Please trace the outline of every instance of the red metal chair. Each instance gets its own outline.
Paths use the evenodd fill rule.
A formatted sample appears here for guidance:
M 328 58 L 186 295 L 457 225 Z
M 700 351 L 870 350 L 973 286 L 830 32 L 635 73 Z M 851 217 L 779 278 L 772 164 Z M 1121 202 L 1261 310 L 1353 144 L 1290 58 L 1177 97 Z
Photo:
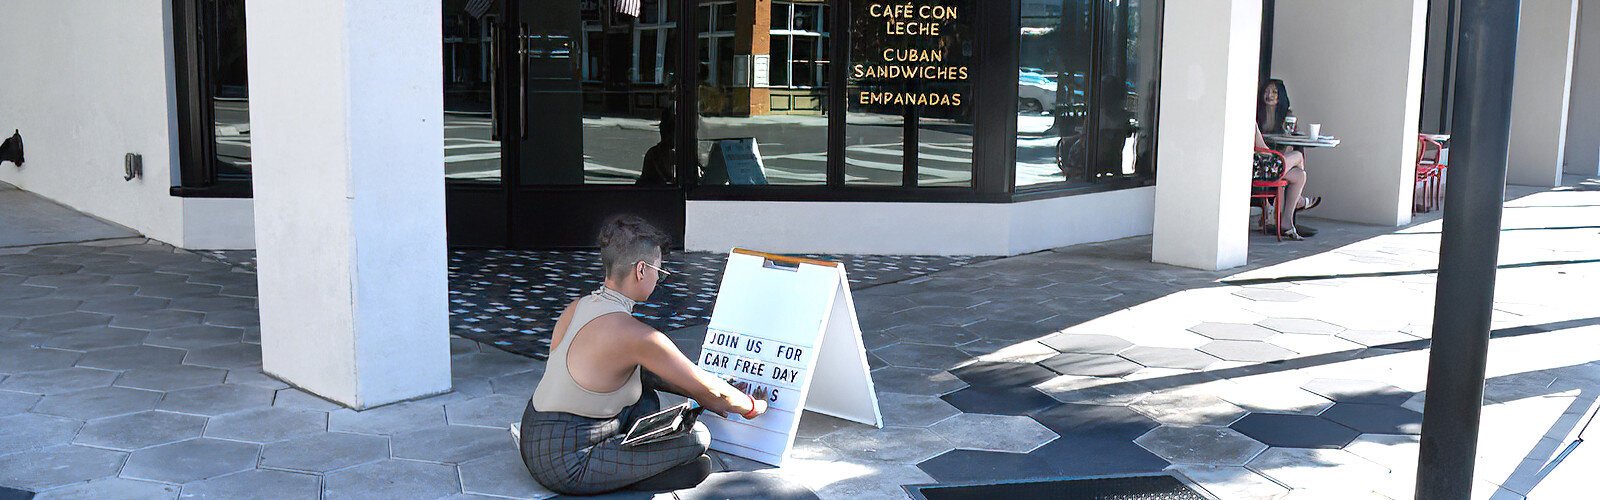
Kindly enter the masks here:
M 1257 199 L 1261 200 L 1261 213 L 1259 224 L 1265 233 L 1267 213 L 1270 209 L 1273 214 L 1273 225 L 1276 229 L 1276 236 L 1278 241 L 1282 241 L 1282 211 L 1283 199 L 1287 184 L 1287 180 L 1283 179 L 1287 164 L 1286 158 L 1280 152 L 1266 148 L 1255 148 L 1255 164 L 1251 187 L 1251 203 L 1255 204 Z M 1274 172 L 1272 168 L 1262 168 L 1260 155 L 1271 155 L 1276 157 L 1277 166 Z
M 1414 213 L 1421 212 L 1429 212 L 1438 208 L 1442 203 L 1443 183 L 1448 167 L 1443 146 L 1438 142 L 1419 134 L 1415 173 L 1415 182 L 1420 186 L 1422 193 L 1422 199 L 1420 204 L 1414 203 Z M 1430 158 L 1429 148 L 1433 150 Z

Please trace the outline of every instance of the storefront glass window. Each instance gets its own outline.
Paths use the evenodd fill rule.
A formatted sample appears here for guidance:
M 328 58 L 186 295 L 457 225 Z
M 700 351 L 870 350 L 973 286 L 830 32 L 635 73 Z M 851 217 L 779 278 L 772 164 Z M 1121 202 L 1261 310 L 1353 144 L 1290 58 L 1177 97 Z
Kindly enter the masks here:
M 822 103 L 826 100 L 825 78 L 826 58 L 825 46 L 826 32 L 805 30 L 820 29 L 820 25 L 797 23 L 794 14 L 797 9 L 815 16 L 827 12 L 824 3 L 772 2 L 769 19 L 757 19 L 753 25 L 738 24 L 738 4 L 730 2 L 704 2 L 699 7 L 699 39 L 700 76 L 697 89 L 699 120 L 696 127 L 700 184 L 709 186 L 822 185 L 827 181 L 828 141 L 828 120 Z M 766 28 L 768 36 L 758 36 L 758 31 Z
M 213 112 L 216 165 L 216 176 L 221 180 L 235 179 L 250 180 L 252 168 L 246 37 L 245 8 L 243 0 L 219 0 L 210 3 L 207 29 L 209 37 L 214 43 L 207 55 L 211 58 L 211 91 Z
M 1149 179 L 1153 176 L 1156 99 L 1160 36 L 1160 0 L 1028 0 L 1023 2 L 1019 48 L 1016 160 L 1016 186 L 1023 187 L 1055 183 L 1090 185 L 1109 181 Z
M 446 2 L 442 18 L 443 23 L 444 151 L 446 179 L 459 181 L 501 182 L 502 143 L 495 133 L 493 87 L 494 16 L 487 7 L 476 17 L 461 4 L 451 9 L 451 2 Z
M 975 0 L 947 0 L 900 3 L 877 0 L 852 1 L 851 51 L 847 93 L 846 184 L 963 187 L 972 185 L 972 57 L 975 41 L 973 27 Z M 908 159 L 907 150 L 917 151 Z

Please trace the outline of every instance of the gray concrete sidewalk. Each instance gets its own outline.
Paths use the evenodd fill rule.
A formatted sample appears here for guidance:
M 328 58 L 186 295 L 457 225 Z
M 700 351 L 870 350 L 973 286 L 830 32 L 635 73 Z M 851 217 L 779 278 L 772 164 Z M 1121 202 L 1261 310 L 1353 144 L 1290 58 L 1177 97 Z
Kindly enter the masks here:
M 0 248 L 133 237 L 139 236 L 135 231 L 82 213 L 33 193 L 19 189 L 8 183 L 0 182 Z
M 1425 374 L 1439 223 L 1428 219 L 1399 230 L 1314 220 L 1323 233 L 1303 243 L 1253 236 L 1251 267 L 1213 274 L 1148 263 L 1148 237 L 1081 246 L 991 261 L 855 293 L 885 426 L 878 429 L 807 413 L 790 464 L 779 470 L 720 454 L 718 467 L 812 489 L 825 498 L 903 498 L 902 485 L 1164 471 L 1185 474 L 1221 498 L 1409 498 Z M 141 238 L 81 243 L 0 249 L 0 485 L 42 492 L 41 498 L 102 497 L 114 493 L 144 497 L 239 496 L 266 491 L 279 498 L 494 496 L 531 499 L 552 496 L 527 476 L 503 426 L 518 417 L 545 365 L 463 339 L 452 339 L 455 393 L 353 413 L 261 374 L 253 273 Z M 1572 178 L 1565 189 L 1519 192 L 1508 204 L 1478 474 L 1480 497 L 1567 497 L 1587 491 L 1585 473 L 1600 469 L 1600 448 L 1580 447 L 1556 468 L 1550 464 L 1600 395 L 1600 326 L 1593 289 L 1600 273 L 1600 180 Z M 699 340 L 693 329 L 673 333 L 687 347 Z

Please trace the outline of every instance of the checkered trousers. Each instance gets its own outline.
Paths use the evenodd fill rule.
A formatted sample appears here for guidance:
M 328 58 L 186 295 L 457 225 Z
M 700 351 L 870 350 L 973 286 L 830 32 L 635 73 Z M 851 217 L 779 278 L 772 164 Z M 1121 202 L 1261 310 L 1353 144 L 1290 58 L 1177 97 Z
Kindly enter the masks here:
M 594 494 L 617 490 L 694 460 L 707 451 L 712 438 L 703 423 L 696 422 L 693 432 L 669 440 L 637 446 L 622 446 L 621 442 L 626 432 L 638 418 L 660 410 L 660 403 L 655 391 L 646 389 L 639 402 L 624 408 L 615 418 L 597 419 L 560 412 L 539 412 L 529 402 L 522 420 L 521 452 L 525 465 L 536 480 L 550 490 L 562 494 Z

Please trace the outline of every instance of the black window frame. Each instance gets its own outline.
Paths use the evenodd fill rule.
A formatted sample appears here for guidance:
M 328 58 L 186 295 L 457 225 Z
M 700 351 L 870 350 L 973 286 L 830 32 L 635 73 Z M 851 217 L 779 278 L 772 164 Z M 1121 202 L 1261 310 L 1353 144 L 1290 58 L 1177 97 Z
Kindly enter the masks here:
M 213 69 L 206 55 L 209 47 L 216 42 L 208 38 L 205 21 L 205 0 L 172 0 L 175 96 L 178 139 L 177 161 L 179 170 L 178 183 L 170 188 L 171 196 L 205 198 L 252 198 L 252 180 L 244 178 L 219 178 L 217 174 L 213 101 L 210 82 Z

